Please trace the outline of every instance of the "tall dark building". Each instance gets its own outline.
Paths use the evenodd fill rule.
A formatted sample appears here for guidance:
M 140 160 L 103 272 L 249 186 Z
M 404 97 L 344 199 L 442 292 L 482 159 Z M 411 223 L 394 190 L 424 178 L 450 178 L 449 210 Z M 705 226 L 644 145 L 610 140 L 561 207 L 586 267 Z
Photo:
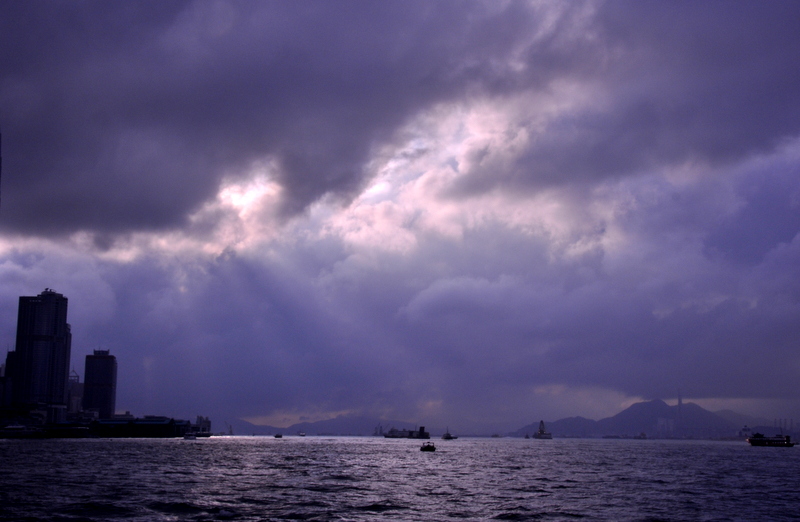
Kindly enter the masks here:
M 115 405 L 117 370 L 117 362 L 115 356 L 109 354 L 109 350 L 95 350 L 93 355 L 86 355 L 83 395 L 83 409 L 89 411 L 97 411 L 100 419 L 109 419 L 115 414 Z
M 67 406 L 68 377 L 71 347 L 71 337 L 70 326 L 67 322 L 67 298 L 51 289 L 46 290 L 37 296 L 21 296 L 19 302 L 17 332 L 15 351 L 8 354 L 6 368 L 7 377 L 11 378 L 11 403 L 16 407 L 35 409 L 46 408 L 48 422 L 59 422 L 64 420 Z

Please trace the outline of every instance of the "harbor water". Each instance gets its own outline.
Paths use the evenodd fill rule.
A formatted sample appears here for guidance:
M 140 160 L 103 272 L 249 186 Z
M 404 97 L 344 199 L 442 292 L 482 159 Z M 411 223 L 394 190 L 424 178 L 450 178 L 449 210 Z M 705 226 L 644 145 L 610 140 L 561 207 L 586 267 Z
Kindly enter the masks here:
M 103 521 L 319 520 L 323 521 L 398 520 L 421 521 L 472 520 L 576 520 L 653 521 L 798 520 L 800 512 L 800 448 L 754 448 L 743 442 L 638 440 L 466 438 L 450 441 L 435 440 L 436 452 L 420 452 L 420 441 L 359 437 L 285 437 L 279 440 L 271 437 L 215 437 L 195 440 L 163 439 L 0 440 L 0 520 Z

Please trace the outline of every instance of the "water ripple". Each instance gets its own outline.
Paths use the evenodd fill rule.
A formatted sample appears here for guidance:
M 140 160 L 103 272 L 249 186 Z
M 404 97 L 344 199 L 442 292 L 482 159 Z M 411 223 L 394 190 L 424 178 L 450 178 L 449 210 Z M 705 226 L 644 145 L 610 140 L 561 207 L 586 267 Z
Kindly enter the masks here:
M 267 437 L 223 437 L 190 442 L 179 439 L 121 439 L 0 441 L 0 520 L 99 521 L 255 521 L 278 520 L 361 521 L 383 518 L 412 521 L 443 520 L 615 520 L 645 522 L 688 520 L 795 520 L 800 497 L 797 471 L 800 454 L 796 449 L 752 448 L 741 442 L 586 440 L 462 439 L 438 446 L 436 453 L 422 453 L 415 441 L 370 438 L 286 437 L 278 443 Z

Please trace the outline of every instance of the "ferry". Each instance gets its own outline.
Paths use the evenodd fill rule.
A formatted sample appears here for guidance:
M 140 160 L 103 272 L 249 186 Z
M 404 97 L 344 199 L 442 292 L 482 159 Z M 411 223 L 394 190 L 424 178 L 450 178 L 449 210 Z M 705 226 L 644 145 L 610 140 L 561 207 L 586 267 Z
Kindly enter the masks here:
M 446 432 L 443 434 L 441 438 L 444 440 L 455 440 L 459 437 L 452 435 L 449 431 L 449 427 L 448 427 Z
M 772 437 L 767 437 L 760 433 L 756 433 L 745 440 L 752 446 L 788 447 L 793 447 L 795 444 L 791 439 L 789 435 L 776 435 Z

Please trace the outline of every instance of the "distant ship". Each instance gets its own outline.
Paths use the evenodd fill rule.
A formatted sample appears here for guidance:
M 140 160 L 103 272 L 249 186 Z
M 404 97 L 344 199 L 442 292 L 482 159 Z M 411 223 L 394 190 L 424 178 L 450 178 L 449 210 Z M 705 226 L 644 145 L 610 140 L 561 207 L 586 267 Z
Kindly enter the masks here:
M 419 430 L 399 430 L 395 428 L 391 428 L 388 432 L 384 433 L 384 438 L 394 438 L 417 439 L 430 439 L 430 433 L 425 431 L 424 426 L 420 426 Z
M 449 431 L 449 427 L 448 427 L 446 432 L 442 435 L 442 439 L 445 440 L 454 440 L 458 438 L 458 436 L 453 436 Z
M 776 435 L 772 437 L 767 437 L 760 433 L 756 433 L 745 440 L 752 446 L 788 447 L 792 447 L 796 444 L 790 440 L 790 436 L 786 435 Z
M 540 439 L 552 439 L 552 433 L 546 431 L 544 423 L 542 419 L 540 422 L 538 432 L 534 433 L 533 438 Z

